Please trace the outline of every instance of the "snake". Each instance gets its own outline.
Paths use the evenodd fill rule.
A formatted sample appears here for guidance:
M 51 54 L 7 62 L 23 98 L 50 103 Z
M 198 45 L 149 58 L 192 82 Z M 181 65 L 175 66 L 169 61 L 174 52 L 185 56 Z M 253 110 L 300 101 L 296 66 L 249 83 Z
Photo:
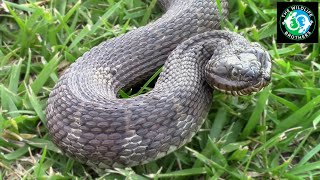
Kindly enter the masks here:
M 188 143 L 201 127 L 207 116 L 213 101 L 213 93 L 214 89 L 236 96 L 243 95 L 249 95 L 262 89 L 269 84 L 271 77 L 271 58 L 267 51 L 258 43 L 249 41 L 239 34 L 221 29 L 220 24 L 228 16 L 228 2 L 224 0 L 158 0 L 160 6 L 164 11 L 163 15 L 147 25 L 131 30 L 126 33 L 103 42 L 86 52 L 67 68 L 61 76 L 49 95 L 46 111 L 47 127 L 53 143 L 66 155 L 88 165 L 100 168 L 130 167 L 144 164 L 163 157 Z M 161 72 L 153 89 L 146 93 L 128 98 L 119 98 L 120 89 L 129 89 L 151 77 L 160 67 Z

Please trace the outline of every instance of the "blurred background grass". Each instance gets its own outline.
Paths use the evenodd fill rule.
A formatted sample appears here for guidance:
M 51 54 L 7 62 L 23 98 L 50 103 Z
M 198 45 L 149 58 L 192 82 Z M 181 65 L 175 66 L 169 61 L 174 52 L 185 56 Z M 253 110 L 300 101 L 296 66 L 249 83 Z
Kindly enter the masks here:
M 246 97 L 234 97 L 215 92 L 211 110 L 207 120 L 199 132 L 188 145 L 163 158 L 145 165 L 132 168 L 100 171 L 81 164 L 63 155 L 51 142 L 44 125 L 46 121 L 44 111 L 48 95 L 64 69 L 90 48 L 105 40 L 116 36 L 148 23 L 161 15 L 161 10 L 156 4 L 156 0 L 89 0 L 84 1 L 72 0 L 51 0 L 34 1 L 18 0 L 14 1 L 2 1 L 0 8 L 0 172 L 0 179 L 115 179 L 146 179 L 150 178 L 189 179 L 201 178 L 209 179 L 315 179 L 320 176 L 320 139 L 319 132 L 320 112 L 320 65 L 318 44 L 276 44 L 276 1 L 248 0 L 237 0 L 230 2 L 230 14 L 222 27 L 241 34 L 249 40 L 258 42 L 268 49 L 273 59 L 272 84 L 258 95 Z M 139 93 L 151 89 L 143 86 Z M 122 92 L 122 96 L 127 97 L 126 93 Z

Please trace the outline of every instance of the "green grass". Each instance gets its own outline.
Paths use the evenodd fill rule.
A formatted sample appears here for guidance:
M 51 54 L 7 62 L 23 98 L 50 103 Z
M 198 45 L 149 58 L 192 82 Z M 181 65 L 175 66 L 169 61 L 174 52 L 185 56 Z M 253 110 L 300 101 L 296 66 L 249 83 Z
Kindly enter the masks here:
M 18 0 L 16 4 L 6 1 L 1 2 L 0 18 L 0 179 L 115 179 L 146 179 L 150 178 L 187 179 L 201 178 L 212 179 L 315 179 L 320 176 L 320 138 L 319 133 L 320 111 L 320 65 L 318 44 L 276 44 L 276 5 L 275 1 L 241 0 L 231 1 L 229 18 L 222 24 L 225 28 L 243 35 L 251 41 L 257 41 L 270 51 L 273 61 L 272 84 L 258 95 L 244 97 L 234 97 L 215 92 L 211 110 L 207 120 L 192 141 L 177 151 L 163 158 L 149 164 L 131 168 L 100 171 L 81 164 L 63 155 L 51 142 L 45 126 L 46 119 L 44 111 L 48 95 L 64 69 L 89 49 L 100 42 L 146 24 L 161 15 L 159 7 L 155 5 L 156 0 L 106 0 L 89 0 L 81 2 L 76 0 L 34 1 Z M 139 92 L 140 93 L 150 89 L 145 84 Z M 127 97 L 126 92 L 121 92 L 123 97 Z

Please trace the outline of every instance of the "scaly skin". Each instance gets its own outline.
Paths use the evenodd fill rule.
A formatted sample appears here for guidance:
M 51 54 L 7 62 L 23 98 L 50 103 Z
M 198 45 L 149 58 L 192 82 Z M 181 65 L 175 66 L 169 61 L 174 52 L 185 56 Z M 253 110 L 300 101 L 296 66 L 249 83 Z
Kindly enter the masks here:
M 51 93 L 48 102 L 47 110 L 48 130 L 55 144 L 67 155 L 87 164 L 101 168 L 132 166 L 143 164 L 162 157 L 187 143 L 199 129 L 207 115 L 212 99 L 212 86 L 230 93 L 240 95 L 257 91 L 268 84 L 271 65 L 269 55 L 258 45 L 249 43 L 242 37 L 231 32 L 221 31 L 207 32 L 219 28 L 219 22 L 227 12 L 227 3 L 222 1 L 222 16 L 220 15 L 216 5 L 213 0 L 162 0 L 161 5 L 166 8 L 166 13 L 158 20 L 148 25 L 129 32 L 121 36 L 104 42 L 88 51 L 74 63 L 70 67 L 60 79 Z M 117 93 L 120 88 L 130 87 L 153 73 L 164 64 L 164 68 L 153 90 L 143 95 L 128 99 L 117 99 Z M 234 75 L 235 67 L 238 73 Z

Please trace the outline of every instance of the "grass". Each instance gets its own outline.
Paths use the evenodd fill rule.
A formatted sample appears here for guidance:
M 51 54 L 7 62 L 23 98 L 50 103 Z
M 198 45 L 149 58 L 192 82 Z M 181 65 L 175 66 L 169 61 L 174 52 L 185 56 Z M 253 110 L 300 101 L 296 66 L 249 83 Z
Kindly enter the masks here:
M 234 97 L 215 92 L 211 110 L 207 120 L 192 141 L 182 148 L 163 158 L 148 164 L 131 168 L 100 171 L 81 164 L 63 155 L 51 142 L 45 126 L 46 121 L 44 111 L 48 95 L 64 69 L 89 49 L 100 42 L 146 24 L 161 15 L 159 7 L 155 6 L 156 0 L 106 0 L 69 1 L 58 0 L 52 1 L 18 0 L 14 2 L 2 1 L 0 11 L 0 179 L 148 179 L 195 179 L 199 178 L 210 179 L 316 179 L 320 177 L 320 138 L 319 133 L 320 111 L 320 65 L 318 44 L 275 44 L 276 32 L 276 5 L 275 1 L 241 0 L 232 1 L 230 5 L 230 14 L 223 27 L 241 34 L 251 41 L 257 41 L 270 51 L 273 61 L 272 84 L 262 92 L 254 96 L 242 97 Z M 151 89 L 144 85 L 139 93 Z M 123 97 L 127 97 L 129 93 L 121 92 Z M 153 76 L 149 83 L 157 76 Z

